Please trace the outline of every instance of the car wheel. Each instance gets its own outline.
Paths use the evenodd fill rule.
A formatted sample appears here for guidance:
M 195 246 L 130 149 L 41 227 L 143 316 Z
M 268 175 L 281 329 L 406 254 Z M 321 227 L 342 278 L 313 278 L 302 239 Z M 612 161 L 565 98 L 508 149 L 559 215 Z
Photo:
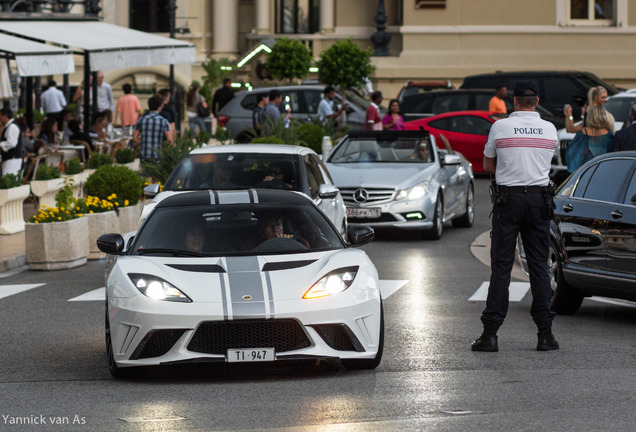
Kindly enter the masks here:
M 454 227 L 461 227 L 468 228 L 473 226 L 474 220 L 475 207 L 474 206 L 474 187 L 471 183 L 468 188 L 466 202 L 466 211 L 463 215 L 456 219 L 453 219 L 452 222 Z
M 550 248 L 548 263 L 550 276 L 550 281 L 553 292 L 551 310 L 557 314 L 570 315 L 578 311 L 582 303 L 584 296 L 579 293 L 567 284 L 563 276 L 562 269 L 557 250 L 552 244 Z
M 375 369 L 380 363 L 382 358 L 384 341 L 384 321 L 383 306 L 381 301 L 380 308 L 380 327 L 378 349 L 375 357 L 371 359 L 342 359 L 341 362 L 344 367 L 349 370 L 362 370 Z
M 433 219 L 433 227 L 430 229 L 424 232 L 424 237 L 428 239 L 434 240 L 438 240 L 441 238 L 443 230 L 443 199 L 441 193 L 438 195 L 435 207 Z

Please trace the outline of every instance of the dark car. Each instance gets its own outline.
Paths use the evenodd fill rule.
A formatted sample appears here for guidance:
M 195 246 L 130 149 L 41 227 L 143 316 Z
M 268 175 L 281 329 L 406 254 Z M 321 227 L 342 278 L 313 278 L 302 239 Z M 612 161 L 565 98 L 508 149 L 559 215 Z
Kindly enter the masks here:
M 252 119 L 252 111 L 257 103 L 257 95 L 262 94 L 268 94 L 272 88 L 260 88 L 249 91 L 237 93 L 233 99 L 219 111 L 219 123 L 223 124 L 230 132 L 233 139 L 239 137 L 236 141 L 241 141 L 241 135 L 253 126 Z M 282 92 L 283 99 L 280 108 L 281 112 L 289 112 L 292 118 L 299 118 L 316 117 L 318 113 L 318 106 L 323 96 L 325 85 L 302 85 L 300 86 L 279 86 L 275 88 Z M 369 102 L 351 92 L 347 91 L 347 102 L 349 106 L 347 113 L 347 124 L 353 129 L 363 129 L 366 112 Z M 335 102 L 338 106 L 343 102 L 341 94 L 336 94 Z
M 591 87 L 600 86 L 606 88 L 609 96 L 616 94 L 618 90 L 592 73 L 576 71 L 519 71 L 517 72 L 498 72 L 465 77 L 460 89 L 494 89 L 499 85 L 504 85 L 509 89 L 513 89 L 516 82 L 522 80 L 533 80 L 538 84 L 540 92 L 539 97 L 541 104 L 553 114 L 559 117 L 564 117 L 563 108 L 566 103 L 572 105 L 575 115 L 580 114 L 581 107 L 585 104 L 588 91 Z
M 401 103 L 404 97 L 416 94 L 428 92 L 436 90 L 441 90 L 454 89 L 454 87 L 450 81 L 451 80 L 441 81 L 435 81 L 415 82 L 410 80 L 406 81 L 403 87 L 398 94 L 396 98 Z
M 434 91 L 416 94 L 404 97 L 400 105 L 400 110 L 405 122 L 411 121 L 419 119 L 449 112 L 468 111 L 488 111 L 490 101 L 494 95 L 494 90 L 488 89 L 467 89 L 465 90 L 454 90 Z M 563 117 L 557 117 L 540 104 L 536 109 L 541 116 L 541 118 L 554 124 L 557 129 L 564 128 L 564 121 Z M 514 111 L 512 92 L 508 92 L 504 99 L 506 106 L 507 112 L 510 113 Z
M 558 189 L 555 198 L 555 216 L 551 230 L 550 256 L 549 263 L 554 292 L 552 310 L 561 314 L 573 314 L 580 308 L 583 298 L 595 295 L 636 301 L 636 199 L 636 151 L 609 153 L 596 157 L 576 170 Z M 522 266 L 526 262 L 522 253 Z

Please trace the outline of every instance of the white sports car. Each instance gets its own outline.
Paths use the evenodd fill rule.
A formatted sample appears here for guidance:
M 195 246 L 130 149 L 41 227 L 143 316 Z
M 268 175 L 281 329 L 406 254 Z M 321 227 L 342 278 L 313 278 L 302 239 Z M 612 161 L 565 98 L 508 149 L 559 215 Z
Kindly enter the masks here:
M 251 362 L 319 358 L 340 359 L 345 367 L 353 369 L 376 368 L 380 362 L 383 349 L 383 312 L 377 270 L 365 253 L 346 244 L 334 226 L 306 195 L 290 191 L 251 189 L 231 191 L 212 190 L 181 193 L 159 202 L 134 237 L 127 241 L 120 234 L 104 234 L 98 241 L 99 248 L 109 255 L 106 266 L 106 340 L 110 371 L 116 378 L 130 371 L 129 367 L 177 363 L 194 361 Z M 355 225 L 348 228 L 350 245 L 362 245 L 373 239 L 373 230 L 367 226 Z

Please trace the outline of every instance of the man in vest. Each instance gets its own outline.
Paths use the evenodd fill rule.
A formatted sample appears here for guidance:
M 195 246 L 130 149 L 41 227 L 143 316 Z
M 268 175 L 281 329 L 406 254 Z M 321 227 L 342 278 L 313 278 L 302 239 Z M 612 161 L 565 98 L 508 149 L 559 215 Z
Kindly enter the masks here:
M 20 127 L 13 121 L 13 114 L 10 108 L 2 108 L 0 111 L 0 121 L 4 127 L 0 136 L 0 149 L 2 161 L 2 175 L 10 174 L 14 174 L 19 177 L 20 175 L 23 161 L 22 157 L 21 132 Z

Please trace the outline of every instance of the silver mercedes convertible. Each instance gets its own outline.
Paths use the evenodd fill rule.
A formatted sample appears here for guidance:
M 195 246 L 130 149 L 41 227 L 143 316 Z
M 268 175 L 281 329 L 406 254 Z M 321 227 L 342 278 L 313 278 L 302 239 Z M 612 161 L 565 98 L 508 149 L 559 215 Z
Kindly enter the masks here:
M 349 223 L 364 223 L 376 229 L 393 228 L 421 231 L 427 239 L 441 239 L 444 224 L 451 220 L 454 227 L 471 227 L 474 220 L 474 178 L 471 165 L 464 156 L 453 151 L 447 140 L 436 145 L 435 138 L 424 131 L 357 131 L 349 133 L 334 149 L 329 156 L 326 164 L 335 184 L 339 188 L 347 209 L 347 219 Z

